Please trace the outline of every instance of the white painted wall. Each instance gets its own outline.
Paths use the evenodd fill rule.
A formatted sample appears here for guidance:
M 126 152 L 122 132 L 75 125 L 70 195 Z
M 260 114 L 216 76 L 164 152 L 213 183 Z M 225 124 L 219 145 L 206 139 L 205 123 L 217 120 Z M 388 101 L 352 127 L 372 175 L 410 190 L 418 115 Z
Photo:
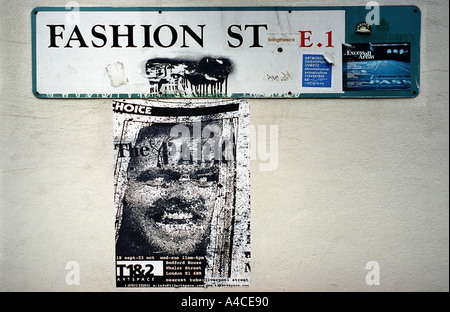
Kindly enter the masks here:
M 421 70 L 421 90 L 418 97 L 411 99 L 355 100 L 251 100 L 251 125 L 278 125 L 279 163 L 276 171 L 259 171 L 260 160 L 252 161 L 251 181 L 252 219 L 252 285 L 248 291 L 449 291 L 449 46 L 448 37 L 449 3 L 444 0 L 411 1 L 379 1 L 380 5 L 409 4 L 420 6 L 422 15 Z M 16 1 L 0 0 L 0 147 L 0 291 L 115 291 L 114 266 L 114 237 L 112 115 L 110 100 L 39 100 L 32 95 L 30 11 L 36 6 L 64 6 L 68 1 Z M 210 0 L 206 1 L 163 1 L 151 0 L 123 1 L 79 0 L 80 6 L 241 6 L 243 1 Z M 307 6 L 366 5 L 363 1 L 253 1 L 245 1 L 246 6 L 278 5 Z M 365 281 L 366 263 L 373 260 L 380 264 L 380 286 L 368 286 Z M 66 263 L 73 260 L 80 264 L 80 286 L 66 285 Z

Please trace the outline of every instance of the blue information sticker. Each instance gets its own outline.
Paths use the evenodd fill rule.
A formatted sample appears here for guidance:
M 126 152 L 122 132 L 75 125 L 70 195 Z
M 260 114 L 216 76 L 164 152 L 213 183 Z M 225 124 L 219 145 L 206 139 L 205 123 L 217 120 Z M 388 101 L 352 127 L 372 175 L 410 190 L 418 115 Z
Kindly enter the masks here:
M 328 63 L 322 55 L 310 54 L 303 54 L 303 68 L 302 83 L 302 87 L 311 87 L 330 88 L 332 79 L 332 65 Z

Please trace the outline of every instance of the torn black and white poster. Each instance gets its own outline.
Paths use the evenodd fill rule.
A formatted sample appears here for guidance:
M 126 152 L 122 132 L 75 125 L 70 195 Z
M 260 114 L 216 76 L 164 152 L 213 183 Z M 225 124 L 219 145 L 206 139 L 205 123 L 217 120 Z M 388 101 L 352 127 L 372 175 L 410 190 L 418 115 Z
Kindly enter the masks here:
M 114 177 L 116 228 L 115 246 L 116 250 L 116 287 L 204 287 L 249 286 L 250 280 L 250 215 L 249 180 L 249 100 L 223 100 L 113 100 L 114 132 Z

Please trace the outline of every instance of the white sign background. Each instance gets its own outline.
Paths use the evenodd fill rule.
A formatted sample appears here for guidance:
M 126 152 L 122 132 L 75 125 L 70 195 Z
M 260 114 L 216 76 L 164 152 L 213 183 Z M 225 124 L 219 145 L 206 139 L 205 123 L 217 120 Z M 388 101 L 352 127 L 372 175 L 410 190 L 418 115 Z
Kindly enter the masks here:
M 233 68 L 228 78 L 226 96 L 269 97 L 298 96 L 302 93 L 342 93 L 342 44 L 345 40 L 345 10 L 292 11 L 278 10 L 188 10 L 182 11 L 122 10 L 103 9 L 71 11 L 42 9 L 36 9 L 34 31 L 35 93 L 41 97 L 87 96 L 110 97 L 121 93 L 143 97 L 152 96 L 145 70 L 146 61 L 153 58 L 166 58 L 199 60 L 204 57 L 227 58 L 232 62 Z M 331 87 L 302 87 L 302 64 L 303 54 L 324 55 L 332 64 Z M 172 47 L 159 47 L 153 40 L 153 33 L 160 25 L 171 25 L 178 33 L 178 41 Z M 111 25 L 119 25 L 119 34 L 127 33 L 126 25 L 134 25 L 133 39 L 135 47 L 127 47 L 128 39 L 124 36 L 119 37 L 120 48 L 113 46 L 112 29 Z M 202 34 L 198 25 L 203 25 L 203 48 L 187 33 L 185 42 L 188 47 L 183 47 L 183 33 L 180 25 L 187 25 L 198 35 Z M 164 26 L 159 33 L 162 44 L 167 46 L 172 38 L 169 27 Z M 95 25 L 105 25 L 95 29 L 106 36 L 107 42 L 102 48 L 96 48 L 92 44 L 103 45 L 102 40 L 93 36 L 92 29 Z M 144 28 L 140 25 L 150 25 L 150 33 L 153 47 L 144 47 Z M 56 27 L 54 39 L 57 47 L 51 47 L 51 34 L 49 25 L 65 25 Z M 87 47 L 80 47 L 79 34 L 72 32 L 76 26 L 79 30 Z M 242 35 L 242 42 L 230 36 L 229 29 L 232 24 L 231 32 Z M 253 47 L 257 28 L 260 47 Z M 277 42 L 277 38 L 291 39 Z M 71 48 L 66 46 L 70 39 Z M 267 25 L 256 27 L 247 25 Z

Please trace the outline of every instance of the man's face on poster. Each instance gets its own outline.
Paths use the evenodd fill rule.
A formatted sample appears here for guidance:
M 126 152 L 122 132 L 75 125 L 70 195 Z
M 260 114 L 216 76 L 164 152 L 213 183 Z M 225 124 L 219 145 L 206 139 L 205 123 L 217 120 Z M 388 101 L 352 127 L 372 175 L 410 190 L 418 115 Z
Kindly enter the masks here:
M 201 244 L 205 244 L 210 228 L 213 211 L 216 200 L 219 177 L 219 167 L 216 162 L 207 160 L 202 157 L 197 161 L 192 161 L 192 145 L 186 144 L 186 138 L 174 138 L 168 132 L 161 131 L 151 137 L 144 137 L 141 141 L 136 143 L 137 146 L 150 146 L 149 157 L 135 157 L 130 160 L 128 171 L 129 183 L 124 195 L 125 206 L 135 225 L 148 242 L 155 250 L 166 254 L 179 255 L 192 254 Z

